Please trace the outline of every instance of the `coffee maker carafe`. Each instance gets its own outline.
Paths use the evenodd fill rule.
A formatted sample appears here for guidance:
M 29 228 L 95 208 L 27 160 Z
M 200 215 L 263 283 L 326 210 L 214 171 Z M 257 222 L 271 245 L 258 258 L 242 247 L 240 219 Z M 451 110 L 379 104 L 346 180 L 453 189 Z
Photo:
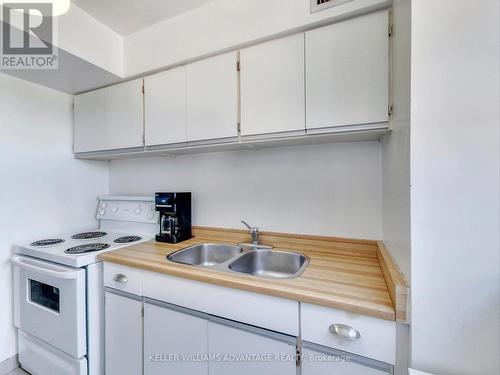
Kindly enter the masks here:
M 191 193 L 189 192 L 176 193 L 170 192 L 160 192 L 155 194 L 155 206 L 160 216 L 160 233 L 156 235 L 156 241 L 171 243 L 177 243 L 191 238 Z

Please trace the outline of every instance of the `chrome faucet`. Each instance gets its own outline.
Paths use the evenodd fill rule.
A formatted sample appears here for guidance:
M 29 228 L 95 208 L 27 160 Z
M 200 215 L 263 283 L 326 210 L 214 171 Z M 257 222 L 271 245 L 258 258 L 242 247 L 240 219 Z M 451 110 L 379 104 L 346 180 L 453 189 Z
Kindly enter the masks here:
M 257 227 L 251 227 L 248 223 L 243 220 L 241 220 L 241 223 L 245 225 L 250 231 L 252 238 L 252 245 L 259 245 L 259 232 Z

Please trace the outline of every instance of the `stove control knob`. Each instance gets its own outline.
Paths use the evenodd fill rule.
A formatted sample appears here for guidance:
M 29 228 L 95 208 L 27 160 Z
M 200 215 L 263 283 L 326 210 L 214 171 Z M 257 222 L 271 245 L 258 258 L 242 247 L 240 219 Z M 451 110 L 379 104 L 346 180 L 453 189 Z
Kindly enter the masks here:
M 107 207 L 107 205 L 104 201 L 101 205 L 102 210 L 103 209 Z
M 105 210 L 103 209 L 102 208 L 99 212 L 100 215 L 104 215 L 105 214 Z
M 135 214 L 139 215 L 142 211 L 142 207 L 139 206 L 139 207 L 135 209 Z
M 113 213 L 115 213 L 119 210 L 118 209 L 117 207 L 113 207 L 112 210 Z

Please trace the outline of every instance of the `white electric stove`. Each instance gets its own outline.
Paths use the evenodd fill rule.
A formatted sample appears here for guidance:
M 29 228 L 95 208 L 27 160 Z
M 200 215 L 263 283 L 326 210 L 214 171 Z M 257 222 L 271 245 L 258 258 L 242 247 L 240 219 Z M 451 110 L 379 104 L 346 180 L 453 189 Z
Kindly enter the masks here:
M 152 239 L 154 235 L 135 232 L 119 232 L 104 230 L 96 230 L 80 232 L 73 234 L 60 235 L 35 241 L 19 246 L 16 253 L 51 261 L 61 264 L 73 267 L 83 267 L 96 262 L 99 254 L 108 251 L 115 250 L 122 247 Z
M 21 366 L 33 375 L 57 374 L 74 375 L 104 375 L 104 298 L 102 278 L 102 264 L 98 259 L 98 254 L 152 239 L 158 231 L 158 217 L 155 211 L 154 197 L 130 196 L 100 196 L 96 213 L 100 226 L 93 230 L 53 236 L 35 240 L 16 247 L 12 261 L 14 268 L 14 320 L 18 331 L 19 359 Z

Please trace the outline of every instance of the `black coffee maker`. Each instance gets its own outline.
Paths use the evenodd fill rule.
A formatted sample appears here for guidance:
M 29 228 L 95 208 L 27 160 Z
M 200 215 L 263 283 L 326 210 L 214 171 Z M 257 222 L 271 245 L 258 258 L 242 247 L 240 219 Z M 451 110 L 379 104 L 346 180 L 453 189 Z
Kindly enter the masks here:
M 176 193 L 172 192 L 157 192 L 155 195 L 155 209 L 159 212 L 160 220 L 160 233 L 156 235 L 156 241 L 171 243 L 177 243 L 191 238 L 191 192 L 180 192 Z

